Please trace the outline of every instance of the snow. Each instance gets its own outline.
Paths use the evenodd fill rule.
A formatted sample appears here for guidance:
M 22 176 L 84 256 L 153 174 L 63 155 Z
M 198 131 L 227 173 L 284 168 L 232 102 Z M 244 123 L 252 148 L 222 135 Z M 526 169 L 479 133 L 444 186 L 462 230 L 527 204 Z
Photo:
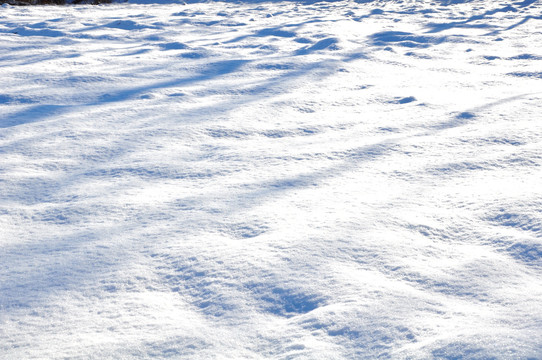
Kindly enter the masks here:
M 460 1 L 285 2 L 133 3 L 32 7 L 1 6 L 0 22 L 0 358 L 238 358 L 313 359 L 371 358 L 542 358 L 542 138 L 542 62 L 542 5 L 537 1 L 518 2 Z

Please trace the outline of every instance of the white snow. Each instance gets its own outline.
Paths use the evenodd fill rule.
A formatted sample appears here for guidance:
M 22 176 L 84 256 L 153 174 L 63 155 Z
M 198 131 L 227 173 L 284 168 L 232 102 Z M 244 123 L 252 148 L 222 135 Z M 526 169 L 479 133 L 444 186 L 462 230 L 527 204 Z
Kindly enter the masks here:
M 148 3 L 0 8 L 0 359 L 70 358 L 309 359 L 377 358 L 524 359 L 542 357 L 542 15 L 542 3 L 529 1 L 476 1 L 454 4 L 430 1 L 201 3 Z

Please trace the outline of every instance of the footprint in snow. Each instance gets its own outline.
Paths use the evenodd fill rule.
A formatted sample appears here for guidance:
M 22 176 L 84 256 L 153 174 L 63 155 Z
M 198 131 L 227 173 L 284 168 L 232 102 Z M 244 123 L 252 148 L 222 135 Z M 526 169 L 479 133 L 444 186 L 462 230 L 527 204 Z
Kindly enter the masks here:
M 499 56 L 483 56 L 484 59 L 490 61 L 501 59 Z
M 433 58 L 432 57 L 424 54 L 421 54 L 413 52 L 407 52 L 403 55 L 419 59 L 424 59 L 428 60 Z
M 23 26 L 20 26 L 10 31 L 11 33 L 16 34 L 23 36 L 33 36 L 54 37 L 62 37 L 66 35 L 65 33 L 60 31 L 49 29 L 34 29 Z
M 117 20 L 115 21 L 114 21 L 104 25 L 104 27 L 111 28 L 113 28 L 125 30 L 131 30 L 146 29 L 146 28 L 150 29 L 157 28 L 155 27 L 146 25 L 142 25 L 138 23 L 131 20 Z
M 185 44 L 178 42 L 169 42 L 171 43 L 167 43 L 159 44 L 159 47 L 163 50 L 182 50 L 189 49 L 189 46 Z
M 542 72 L 510 72 L 512 73 L 507 73 L 507 75 L 518 77 L 533 78 L 535 78 L 542 79 Z
M 297 50 L 295 54 L 298 55 L 306 55 L 312 53 L 316 51 L 327 50 L 338 50 L 339 48 L 337 45 L 339 41 L 338 40 L 337 38 L 327 38 L 322 40 L 321 40 L 309 47 L 307 47 Z
M 376 33 L 370 36 L 373 44 L 377 46 L 384 46 L 392 44 L 404 47 L 413 48 L 426 48 L 432 45 L 440 44 L 446 40 L 446 37 L 441 37 L 422 35 L 418 35 L 411 33 L 407 32 L 395 31 L 385 31 Z
M 301 37 L 302 38 L 298 38 L 294 39 L 295 42 L 303 44 L 311 44 L 312 42 L 311 40 L 307 38 Z
M 415 97 L 411 96 L 402 98 L 398 97 L 393 100 L 387 102 L 389 103 L 392 104 L 405 104 L 413 102 L 418 100 Z
M 258 37 L 274 36 L 277 37 L 284 37 L 288 38 L 297 36 L 295 32 L 293 32 L 279 29 L 275 29 L 271 28 L 272 29 L 263 29 L 257 32 L 256 35 Z
M 542 56 L 539 56 L 531 54 L 521 54 L 519 55 L 507 58 L 507 60 L 542 60 Z
M 269 228 L 266 225 L 254 222 L 256 223 L 243 223 L 231 224 L 227 226 L 224 230 L 225 233 L 236 239 L 249 239 L 254 238 L 267 232 Z

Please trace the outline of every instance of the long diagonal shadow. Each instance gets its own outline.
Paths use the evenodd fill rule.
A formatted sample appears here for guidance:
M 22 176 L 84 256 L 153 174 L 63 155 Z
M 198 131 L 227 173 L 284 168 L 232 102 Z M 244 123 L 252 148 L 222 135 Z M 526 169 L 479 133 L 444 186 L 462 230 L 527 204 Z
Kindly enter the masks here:
M 2 286 L 2 290 L 12 295 L 0 297 L 0 305 L 6 313 L 12 308 L 30 306 L 46 299 L 51 293 L 73 289 L 84 284 L 91 283 L 104 276 L 103 272 L 111 273 L 118 264 L 111 265 L 106 263 L 97 266 L 92 277 L 85 278 L 85 261 L 96 261 L 90 256 L 80 256 L 79 248 L 94 248 L 98 238 L 117 232 L 126 226 L 122 222 L 101 233 L 76 233 L 49 240 L 44 243 L 42 238 L 31 241 L 21 248 L 17 246 L 3 246 L 1 249 L 8 266 L 10 262 L 20 265 L 21 250 L 40 257 L 39 261 L 45 261 L 48 253 L 54 251 L 65 256 L 65 260 L 60 262 L 48 262 L 46 267 L 37 268 L 25 268 L 25 272 L 16 278 L 10 278 L 8 283 Z M 244 60 L 231 60 L 211 63 L 196 76 L 159 82 L 118 92 L 90 103 L 82 105 L 37 105 L 9 117 L 0 118 L 1 128 L 36 121 L 43 121 L 56 115 L 76 111 L 85 106 L 98 106 L 102 104 L 121 102 L 154 89 L 192 84 L 201 81 L 210 80 L 239 70 L 250 61 Z M 281 88 L 312 72 L 320 77 L 333 75 L 342 60 L 322 60 L 317 62 L 309 63 L 286 73 L 272 78 L 249 89 L 254 96 L 243 96 L 240 101 L 229 101 L 222 104 L 214 104 L 181 114 L 183 119 L 195 117 L 207 111 L 215 113 L 224 113 L 260 99 L 262 95 L 275 95 L 284 93 L 288 87 Z M 83 164 L 77 171 L 66 174 L 60 178 L 41 180 L 20 185 L 19 201 L 29 205 L 51 201 L 55 203 L 64 198 L 61 194 L 62 190 L 86 182 L 89 177 L 88 166 L 95 168 L 95 164 Z M 64 218 L 63 210 L 72 211 L 68 208 L 61 207 L 58 212 L 51 221 L 61 223 L 70 221 Z M 365 56 L 360 51 L 346 54 L 342 61 L 354 61 Z M 261 185 L 272 190 L 285 189 L 280 181 Z M 132 144 L 118 144 L 122 151 L 113 151 L 116 157 L 127 152 Z M 13 289 L 26 289 L 31 293 L 32 299 L 28 300 L 28 293 L 22 293 Z M 30 188 L 31 196 L 22 195 Z M 151 176 L 163 176 L 158 171 L 155 175 L 150 171 Z M 295 185 L 299 182 L 294 179 L 289 182 Z M 135 228 L 135 237 L 139 234 Z M 42 285 L 53 284 L 50 287 Z
M 0 117 L 0 128 L 5 128 L 23 124 L 47 120 L 49 118 L 81 109 L 87 107 L 97 106 L 105 104 L 121 102 L 155 89 L 179 86 L 192 84 L 213 79 L 220 76 L 235 72 L 250 61 L 248 60 L 226 60 L 209 64 L 200 74 L 193 77 L 169 80 L 157 82 L 152 84 L 119 91 L 115 93 L 103 95 L 97 100 L 91 103 L 74 105 L 35 105 L 11 115 Z
M 536 16 L 528 15 L 518 22 L 503 29 L 497 29 L 487 34 L 485 34 L 490 36 L 497 35 L 504 31 L 508 31 L 520 26 L 526 23 L 530 20 L 542 20 L 542 15 L 540 16 Z
M 477 28 L 490 27 L 486 24 L 469 24 L 478 20 L 483 20 L 490 16 L 495 14 L 499 12 L 517 12 L 518 10 L 514 7 L 509 4 L 505 6 L 500 8 L 489 10 L 482 14 L 478 15 L 474 15 L 467 19 L 462 21 L 451 22 L 445 23 L 431 23 L 426 26 L 430 29 L 426 33 L 436 33 L 444 31 L 449 29 L 456 28 L 474 27 Z
M 282 178 L 262 183 L 254 187 L 254 189 L 240 195 L 231 210 L 233 212 L 246 209 L 251 206 L 249 200 L 259 199 L 258 203 L 267 198 L 274 198 L 280 193 L 311 187 L 315 186 L 324 181 L 341 176 L 344 172 L 351 171 L 363 164 L 371 161 L 375 161 L 389 154 L 399 148 L 402 142 L 409 140 L 416 137 L 423 137 L 432 136 L 449 129 L 467 125 L 469 123 L 476 120 L 476 112 L 482 111 L 493 107 L 518 100 L 539 93 L 531 93 L 527 94 L 522 94 L 503 99 L 461 112 L 460 114 L 432 126 L 426 127 L 415 133 L 408 136 L 397 137 L 352 149 L 332 156 L 338 163 L 322 169 L 310 172 L 300 174 L 294 177 L 286 178 Z
M 442 122 L 429 129 L 425 128 L 417 134 L 406 137 L 395 138 L 356 148 L 337 154 L 332 154 L 335 161 L 331 166 L 311 172 L 302 173 L 292 177 L 270 180 L 251 186 L 248 190 L 235 195 L 229 210 L 233 213 L 245 210 L 267 200 L 290 191 L 314 185 L 331 178 L 338 177 L 365 163 L 378 160 L 400 147 L 402 142 L 414 136 L 425 136 L 429 134 L 435 134 L 446 129 L 464 125 L 468 119 L 473 121 L 477 117 L 465 115 L 493 106 L 519 99 L 528 95 L 524 94 L 494 102 L 475 109 L 464 111 L 459 122 L 457 117 Z M 6 127 L 28 122 L 45 120 L 56 114 L 71 112 L 85 106 L 97 106 L 103 104 L 121 102 L 154 89 L 186 85 L 208 80 L 237 71 L 250 61 L 247 60 L 231 60 L 212 63 L 197 75 L 192 77 L 162 81 L 148 85 L 120 91 L 90 103 L 82 105 L 38 105 L 16 114 L 8 119 L 0 119 L 0 127 Z M 324 62 L 311 63 L 291 72 L 271 79 L 250 89 L 251 93 L 257 95 L 266 94 L 285 80 L 294 80 L 316 69 L 323 69 L 324 73 L 328 75 L 333 73 L 333 64 L 340 64 L 338 60 L 329 60 Z M 208 107 L 210 111 L 221 112 L 227 111 L 252 101 L 257 101 L 260 96 L 246 97 L 237 102 L 232 102 L 229 107 L 218 106 L 214 104 Z M 13 286 L 30 284 L 31 288 L 39 288 L 40 277 L 33 278 L 40 269 L 31 270 Z M 70 178 L 58 184 L 57 189 L 82 181 L 80 174 L 72 174 Z M 80 278 L 75 275 L 71 278 L 69 274 L 63 289 L 72 288 L 80 285 Z M 48 274 L 62 273 L 64 266 L 51 264 Z M 341 61 L 352 61 L 362 57 L 362 54 L 351 54 L 344 57 Z M 192 114 L 182 114 L 184 118 L 199 114 L 205 109 L 199 109 Z M 212 201 L 210 197 L 204 196 L 197 199 L 201 202 Z M 41 289 L 43 297 L 48 289 Z M 76 243 L 85 241 L 77 238 Z M 216 195 L 214 199 L 221 197 Z

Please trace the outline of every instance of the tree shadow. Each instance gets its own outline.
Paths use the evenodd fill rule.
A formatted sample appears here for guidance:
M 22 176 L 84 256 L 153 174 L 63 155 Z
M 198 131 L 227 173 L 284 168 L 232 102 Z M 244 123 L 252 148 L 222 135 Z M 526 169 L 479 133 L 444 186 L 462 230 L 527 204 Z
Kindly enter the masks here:
M 275 178 L 253 183 L 246 183 L 231 194 L 226 194 L 221 190 L 178 200 L 188 208 L 206 208 L 221 201 L 218 213 L 208 213 L 216 220 L 244 214 L 269 202 L 293 196 L 299 191 L 314 189 L 370 163 L 379 161 L 400 151 L 403 143 L 411 142 L 413 138 L 435 136 L 452 128 L 460 127 L 477 120 L 476 114 L 484 110 L 523 98 L 529 94 L 524 94 L 489 103 L 473 109 L 468 109 L 434 126 L 421 125 L 419 131 L 406 136 L 378 141 L 368 145 L 351 148 L 343 151 L 324 154 L 327 160 L 332 160 L 332 164 L 318 169 L 305 171 L 300 167 L 294 176 L 279 176 Z M 234 284 L 227 284 L 229 291 L 222 291 L 214 286 L 212 274 L 205 270 L 205 266 L 195 261 L 190 262 L 181 260 L 171 261 L 161 261 L 176 271 L 175 275 L 164 275 L 168 283 L 178 291 L 184 286 L 203 313 L 209 316 L 222 316 L 230 311 L 239 310 L 238 305 L 231 294 L 240 293 L 255 301 L 260 310 L 272 315 L 289 318 L 307 313 L 326 305 L 328 298 L 300 284 L 293 286 L 289 285 L 288 271 L 282 271 L 280 280 L 271 272 L 268 277 L 255 281 L 249 277 Z M 448 297 L 485 301 L 485 296 L 478 294 L 478 289 L 469 289 L 459 280 L 442 281 L 417 273 L 405 274 L 400 280 L 411 286 Z M 236 240 L 249 241 L 257 241 L 258 237 L 266 234 L 266 224 L 249 227 L 246 223 L 232 224 Z M 528 253 L 516 247 L 523 257 L 540 257 L 539 248 L 528 248 Z M 205 227 L 202 225 L 182 219 L 177 225 L 181 228 L 188 226 Z M 529 230 L 540 232 L 540 227 L 532 220 L 524 226 L 529 226 Z M 428 229 L 421 228 L 420 232 L 427 234 Z M 445 238 L 450 234 L 437 234 Z M 311 158 L 319 155 L 312 152 Z M 352 334 L 356 339 L 360 334 Z M 216 225 L 211 225 L 216 232 Z M 507 225 L 508 217 L 503 224 Z M 386 269 L 378 269 L 384 273 Z
M 542 15 L 540 16 L 536 16 L 528 15 L 518 22 L 503 29 L 498 29 L 491 32 L 485 35 L 493 36 L 491 35 L 497 35 L 504 31 L 508 31 L 520 26 L 526 23 L 530 20 L 542 20 Z
M 273 199 L 293 191 L 313 187 L 327 180 L 338 177 L 368 162 L 376 161 L 394 152 L 400 147 L 402 142 L 410 138 L 405 137 L 377 142 L 373 144 L 350 149 L 344 152 L 333 154 L 334 164 L 319 170 L 307 172 L 301 172 L 295 176 L 279 178 L 252 185 L 245 191 L 238 194 L 231 198 L 228 212 L 233 213 L 247 210 L 268 199 Z M 189 112 L 183 113 L 183 118 L 189 119 L 205 112 L 224 113 L 260 99 L 263 95 L 267 96 L 281 93 L 277 86 L 290 82 L 295 82 L 300 77 L 317 70 L 320 75 L 330 75 L 334 73 L 334 68 L 341 62 L 333 61 L 323 61 L 307 64 L 303 67 L 278 76 L 251 88 L 249 92 L 254 96 L 245 96 L 237 102 L 227 101 L 223 103 L 195 109 Z M 240 70 L 250 62 L 247 61 L 233 60 L 213 63 L 200 72 L 198 76 L 157 83 L 150 86 L 134 88 L 118 92 L 109 97 L 88 105 L 96 105 L 112 102 L 120 102 L 155 88 L 175 86 L 211 79 Z M 485 109 L 517 100 L 530 94 L 522 94 L 497 101 L 472 109 L 463 111 L 449 119 L 419 132 L 417 136 L 434 135 L 441 131 L 465 125 L 476 120 L 476 114 Z M 94 174 L 100 176 L 105 175 L 93 167 L 93 173 L 88 173 L 84 176 L 76 172 L 67 178 L 54 180 L 49 186 L 39 183 L 35 185 L 40 189 L 41 197 L 28 198 L 30 204 L 41 203 L 55 197 L 55 192 L 86 180 Z M 74 111 L 78 107 L 68 106 L 52 106 L 49 114 L 41 115 L 41 119 L 57 115 L 57 111 Z M 130 149 L 126 144 L 117 144 L 118 151 L 113 151 L 111 155 L 117 158 Z M 159 179 L 164 177 L 164 173 L 146 169 L 145 176 L 151 179 Z M 19 113 L 19 117 L 30 117 L 34 113 L 49 108 L 39 105 L 31 111 Z M 47 250 L 57 247 L 50 244 L 42 245 L 38 243 L 31 245 L 35 247 L 44 246 L 38 253 L 47 254 Z M 193 200 L 199 203 L 206 203 L 217 197 L 212 195 L 208 197 L 201 197 Z M 64 215 L 50 214 L 53 222 L 62 223 Z M 49 274 L 64 272 L 66 268 L 58 269 L 50 268 Z M 345 56 L 342 61 L 351 61 L 349 56 Z M 27 278 L 33 278 L 33 274 L 29 273 Z M 75 285 L 78 280 L 71 280 Z M 136 172 L 135 176 L 143 176 Z M 74 240 L 64 240 L 69 242 Z
M 255 185 L 253 190 L 248 191 L 237 200 L 233 208 L 246 209 L 247 205 L 254 199 L 276 198 L 281 193 L 314 187 L 330 179 L 342 176 L 346 172 L 351 171 L 366 163 L 377 161 L 399 149 L 402 143 L 417 137 L 433 136 L 450 129 L 467 125 L 478 119 L 477 114 L 490 108 L 519 100 L 534 94 L 530 93 L 509 97 L 460 112 L 450 118 L 428 127 L 423 125 L 419 131 L 408 136 L 379 141 L 372 144 L 350 149 L 333 155 L 334 164 L 316 171 L 301 173 L 293 177 L 280 178 Z
M 493 28 L 497 25 L 483 24 L 472 24 L 473 22 L 486 19 L 493 15 L 502 12 L 502 13 L 511 12 L 516 13 L 520 11 L 515 6 L 519 7 L 521 9 L 528 7 L 536 2 L 538 0 L 526 0 L 519 3 L 508 4 L 502 7 L 490 10 L 488 10 L 481 14 L 472 16 L 462 21 L 458 21 L 443 23 L 430 23 L 426 25 L 427 33 L 436 33 L 455 28 Z M 529 15 L 517 23 L 503 29 L 497 29 L 485 35 L 495 35 L 501 32 L 513 29 L 525 23 L 531 19 L 541 19 L 542 17 Z
M 487 24 L 469 24 L 472 22 L 485 19 L 490 16 L 500 12 L 517 12 L 517 9 L 511 5 L 507 5 L 496 9 L 488 10 L 482 14 L 472 16 L 466 20 L 454 22 L 444 23 L 431 23 L 425 26 L 429 28 L 428 33 L 435 33 L 444 31 L 449 29 L 456 28 L 485 28 L 491 26 Z
M 87 246 L 94 248 L 100 245 L 94 237 L 105 241 L 109 239 L 108 231 L 124 231 L 123 224 L 117 224 L 107 231 L 95 234 L 73 233 L 53 240 L 45 236 L 26 246 L 3 248 L 4 265 L 17 264 L 23 274 L 1 287 L 0 292 L 12 295 L 0 299 L 0 305 L 7 304 L 7 309 L 43 301 L 51 293 L 75 289 L 87 284 L 92 284 L 129 260 L 119 255 L 116 263 L 100 262 L 99 257 L 79 250 Z M 202 208 L 207 208 L 219 199 L 229 200 L 224 213 L 233 214 L 253 208 L 262 202 L 282 196 L 298 190 L 317 186 L 327 180 L 339 177 L 369 162 L 377 161 L 391 154 L 401 146 L 401 142 L 409 138 L 405 137 L 377 142 L 338 153 L 331 154 L 334 164 L 315 171 L 300 172 L 294 176 L 278 178 L 248 185 L 246 190 L 230 195 L 224 193 L 222 188 L 219 193 L 202 196 L 194 196 L 192 200 Z M 0 127 L 9 127 L 53 118 L 59 115 L 76 112 L 84 108 L 117 103 L 136 98 L 149 92 L 172 87 L 192 85 L 216 79 L 229 74 L 240 74 L 244 68 L 253 64 L 253 60 L 236 59 L 209 63 L 195 76 L 155 82 L 149 85 L 135 87 L 105 94 L 95 101 L 79 105 L 36 105 L 8 117 L 0 118 Z M 307 63 L 247 88 L 243 97 L 236 101 L 226 100 L 187 111 L 179 115 L 182 120 L 199 119 L 204 114 L 223 114 L 266 97 L 286 93 L 283 87 L 305 76 L 317 73 L 320 77 L 333 75 L 343 62 L 353 61 L 365 56 L 362 50 L 344 55 L 339 59 L 330 59 Z M 303 292 L 298 289 L 277 286 L 273 288 L 268 281 L 261 284 L 263 295 L 259 295 L 268 305 L 266 310 L 273 314 L 283 316 L 308 313 L 325 302 L 316 295 Z M 92 176 L 104 176 L 123 177 L 127 172 L 150 181 L 168 178 L 172 174 L 148 169 L 104 169 L 109 164 L 103 164 L 97 168 L 90 162 L 92 168 L 89 172 L 73 174 L 70 178 L 51 180 L 52 186 L 36 190 L 43 196 L 29 199 L 33 204 L 43 202 L 64 188 L 75 184 L 82 185 Z M 464 125 L 476 119 L 476 113 L 485 108 L 521 98 L 517 96 L 460 113 L 428 130 L 424 128 L 418 135 L 436 134 L 440 131 Z M 405 33 L 376 33 L 374 39 L 383 43 L 401 43 L 427 47 L 444 39 Z M 296 34 L 281 27 L 261 30 L 252 35 L 235 38 L 232 42 L 239 41 L 251 36 L 262 37 L 275 36 L 293 38 Z M 327 49 L 335 44 L 334 38 L 328 38 L 306 48 L 297 51 L 295 55 L 306 55 Z M 164 226 L 172 220 L 156 209 L 144 214 L 154 216 L 157 227 Z M 128 140 L 118 145 L 112 153 L 111 161 L 116 160 L 132 146 Z M 257 238 L 262 232 L 247 227 L 239 233 L 244 240 Z M 67 222 L 66 214 L 50 212 L 48 221 L 61 225 Z M 23 266 L 26 261 L 30 262 L 33 256 L 42 257 L 43 266 Z M 178 221 L 187 228 L 199 225 L 188 217 Z M 181 274 L 175 281 L 182 282 L 191 274 L 180 269 Z M 199 295 L 211 289 L 211 285 L 202 284 Z M 201 309 L 210 309 L 210 304 L 198 299 Z M 95 271 L 90 274 L 84 272 L 96 261 Z M 56 252 L 55 261 L 46 262 L 52 252 Z M 144 238 L 146 234 L 142 231 L 134 235 Z M 208 176 L 217 177 L 219 172 L 210 172 Z M 199 174 L 188 174 L 198 180 Z
M 70 231 L 65 235 L 55 237 L 39 236 L 25 244 L 18 243 L 13 246 L 2 246 L 2 258 L 5 266 L 13 270 L 20 268 L 18 276 L 8 276 L 0 289 L 0 305 L 5 313 L 17 308 L 30 308 L 45 301 L 53 294 L 90 286 L 100 289 L 98 282 L 123 266 L 127 260 L 119 256 L 116 262 L 109 257 L 99 260 L 99 247 L 110 240 L 112 244 L 110 250 L 117 251 L 118 247 L 111 234 L 125 231 L 123 222 L 99 231 Z M 34 219 L 58 227 L 77 225 L 74 219 L 84 218 L 84 214 L 69 205 L 61 194 L 67 189 L 84 185 L 96 177 L 122 178 L 128 174 L 151 181 L 155 179 L 183 179 L 184 174 L 168 173 L 147 169 L 110 167 L 110 163 L 119 159 L 136 145 L 128 141 L 115 144 L 108 151 L 109 155 L 97 160 L 86 159 L 73 170 L 61 178 L 35 179 L 26 180 L 17 186 L 18 193 L 7 193 L 5 198 L 29 206 L 48 203 L 55 204 L 52 209 Z M 101 95 L 96 100 L 80 104 L 35 104 L 20 97 L 1 95 L 0 102 L 7 104 L 16 101 L 27 107 L 11 114 L 1 114 L 0 119 L 0 128 L 9 128 L 53 119 L 104 105 L 118 104 L 156 90 L 193 85 L 233 74 L 241 74 L 245 67 L 253 65 L 253 60 L 235 59 L 207 63 L 196 75 L 154 82 L 150 84 L 109 92 Z M 226 100 L 222 103 L 209 104 L 184 112 L 180 116 L 183 120 L 200 119 L 203 114 L 221 114 L 260 100 L 264 97 L 281 95 L 288 91 L 288 86 L 304 76 L 315 75 L 322 77 L 333 75 L 342 62 L 354 61 L 365 56 L 362 51 L 357 51 L 344 54 L 344 58 L 319 60 L 291 67 L 261 82 L 254 84 L 245 90 L 246 95 L 234 101 Z M 275 312 L 293 313 L 307 311 L 315 304 L 302 296 L 278 291 L 274 293 L 284 305 Z M 298 186 L 295 178 L 290 185 L 284 183 L 290 180 L 286 179 L 262 185 L 272 190 L 283 191 L 292 186 Z M 261 233 L 248 227 L 239 233 L 244 239 L 255 237 Z M 324 42 L 305 51 L 304 54 L 326 50 L 331 45 Z M 40 139 L 32 138 L 18 145 L 22 148 Z M 157 211 L 155 220 L 159 225 L 164 219 Z M 276 36 L 278 33 L 264 31 L 261 36 Z M 217 173 L 211 172 L 205 176 L 215 177 Z M 264 196 L 256 192 L 246 196 Z M 197 179 L 199 174 L 187 174 Z M 136 236 L 145 236 L 136 232 Z
M 152 84 L 108 93 L 102 95 L 95 101 L 86 104 L 68 105 L 35 105 L 15 113 L 0 117 L 0 128 L 6 128 L 24 124 L 42 121 L 76 111 L 81 111 L 88 107 L 93 107 L 125 101 L 158 89 L 190 85 L 200 82 L 210 80 L 232 73 L 236 71 L 249 62 L 248 60 L 226 60 L 208 64 L 198 75 L 191 77 L 170 80 L 157 82 Z

